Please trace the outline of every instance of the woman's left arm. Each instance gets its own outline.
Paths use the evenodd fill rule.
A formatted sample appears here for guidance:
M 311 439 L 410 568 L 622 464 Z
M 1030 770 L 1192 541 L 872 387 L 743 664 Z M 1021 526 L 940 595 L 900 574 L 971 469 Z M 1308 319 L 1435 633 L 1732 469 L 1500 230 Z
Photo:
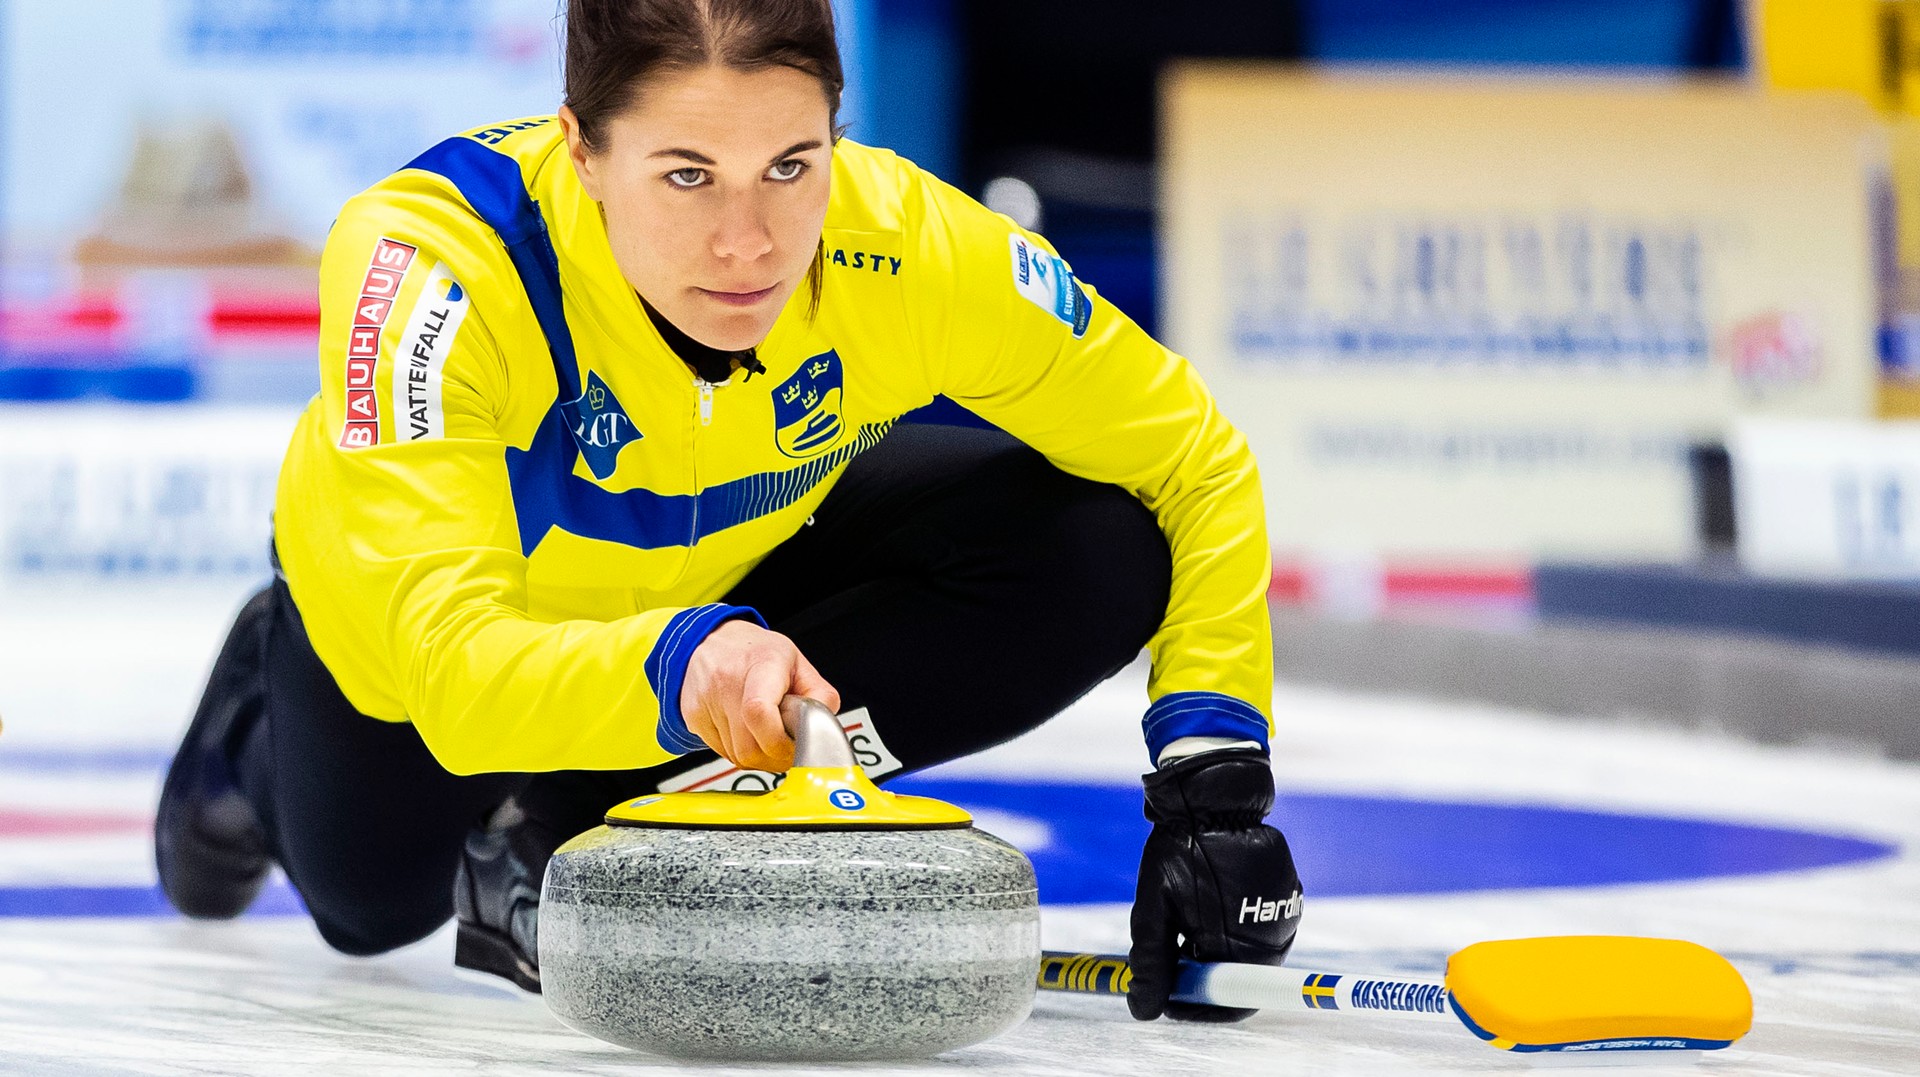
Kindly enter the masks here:
M 939 391 L 1022 440 L 1070 473 L 1127 488 L 1155 515 L 1171 547 L 1173 572 L 1167 615 L 1149 644 L 1153 665 L 1144 730 L 1151 758 L 1182 737 L 1214 737 L 1268 744 L 1272 690 L 1271 630 L 1266 600 L 1271 568 L 1259 474 L 1246 440 L 1224 417 L 1190 363 L 1154 340 L 1073 273 L 1044 241 L 922 172 L 907 203 L 917 265 L 907 270 L 908 317 Z
M 1190 364 L 1154 341 L 1071 272 L 1043 241 L 927 176 L 908 203 L 922 275 L 910 284 L 907 305 L 937 389 L 1026 442 L 1067 472 L 1128 488 L 1153 512 L 1170 544 L 1173 570 L 1168 613 L 1149 644 L 1153 665 L 1144 735 L 1157 770 L 1145 777 L 1147 814 L 1154 824 L 1143 852 L 1131 921 L 1129 1008 L 1138 1019 L 1240 1020 L 1252 1012 L 1171 1002 L 1178 958 L 1280 964 L 1290 951 L 1301 913 L 1301 886 L 1284 836 L 1262 820 L 1272 806 L 1274 783 L 1267 754 L 1272 690 L 1271 630 L 1265 598 L 1271 571 L 1263 502 L 1255 461 L 1244 439 L 1224 418 Z M 1249 921 L 1248 908 L 1272 910 Z

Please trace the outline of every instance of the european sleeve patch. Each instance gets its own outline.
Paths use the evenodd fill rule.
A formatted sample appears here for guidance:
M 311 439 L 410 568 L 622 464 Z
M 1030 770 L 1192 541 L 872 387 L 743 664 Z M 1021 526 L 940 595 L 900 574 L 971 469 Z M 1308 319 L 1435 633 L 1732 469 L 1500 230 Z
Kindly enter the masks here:
M 1010 235 L 1013 279 L 1017 292 L 1070 327 L 1076 338 L 1084 336 L 1091 318 L 1092 304 L 1065 261 L 1015 233 Z

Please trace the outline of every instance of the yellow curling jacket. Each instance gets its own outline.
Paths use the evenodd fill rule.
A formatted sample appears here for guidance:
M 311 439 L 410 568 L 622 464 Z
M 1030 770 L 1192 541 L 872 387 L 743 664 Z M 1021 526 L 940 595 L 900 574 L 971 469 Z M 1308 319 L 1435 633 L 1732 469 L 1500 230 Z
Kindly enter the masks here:
M 766 375 L 702 384 L 663 341 L 615 263 L 598 209 L 579 185 L 557 120 L 539 116 L 448 139 L 344 206 L 325 247 L 321 284 L 321 390 L 299 421 L 277 490 L 276 539 L 285 577 L 317 652 L 355 708 L 378 719 L 413 722 L 437 760 L 454 773 L 648 767 L 698 748 L 676 705 L 688 657 L 713 626 L 753 612 L 716 603 L 765 555 L 800 528 L 847 465 L 903 415 L 944 395 L 1033 446 L 1066 471 L 1129 489 L 1157 516 L 1173 551 L 1172 601 L 1152 645 L 1149 751 L 1190 734 L 1267 740 L 1272 683 L 1264 510 L 1253 457 L 1190 367 L 1078 281 L 1045 243 L 892 153 L 842 141 L 834 152 L 822 302 L 814 318 L 801 286 L 757 352 Z

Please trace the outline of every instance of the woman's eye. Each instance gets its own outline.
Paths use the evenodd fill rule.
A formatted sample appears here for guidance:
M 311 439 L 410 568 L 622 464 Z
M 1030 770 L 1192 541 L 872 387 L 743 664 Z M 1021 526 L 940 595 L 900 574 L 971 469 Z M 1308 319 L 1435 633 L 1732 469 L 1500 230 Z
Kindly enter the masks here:
M 786 160 L 773 165 L 767 173 L 770 178 L 780 181 L 791 181 L 797 179 L 807 169 L 807 162 L 799 160 Z
M 674 186 L 682 188 L 692 188 L 700 186 L 705 180 L 706 174 L 703 169 L 693 168 L 685 168 L 668 173 L 667 178 Z

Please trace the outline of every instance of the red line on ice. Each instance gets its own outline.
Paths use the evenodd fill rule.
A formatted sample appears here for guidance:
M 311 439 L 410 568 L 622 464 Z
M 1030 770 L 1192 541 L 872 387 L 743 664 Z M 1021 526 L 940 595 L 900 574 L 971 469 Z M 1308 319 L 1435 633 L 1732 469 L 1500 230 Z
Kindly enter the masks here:
M 44 811 L 0 808 L 0 837 L 43 837 L 145 832 L 151 828 L 152 820 L 148 815 L 117 814 L 90 812 Z

